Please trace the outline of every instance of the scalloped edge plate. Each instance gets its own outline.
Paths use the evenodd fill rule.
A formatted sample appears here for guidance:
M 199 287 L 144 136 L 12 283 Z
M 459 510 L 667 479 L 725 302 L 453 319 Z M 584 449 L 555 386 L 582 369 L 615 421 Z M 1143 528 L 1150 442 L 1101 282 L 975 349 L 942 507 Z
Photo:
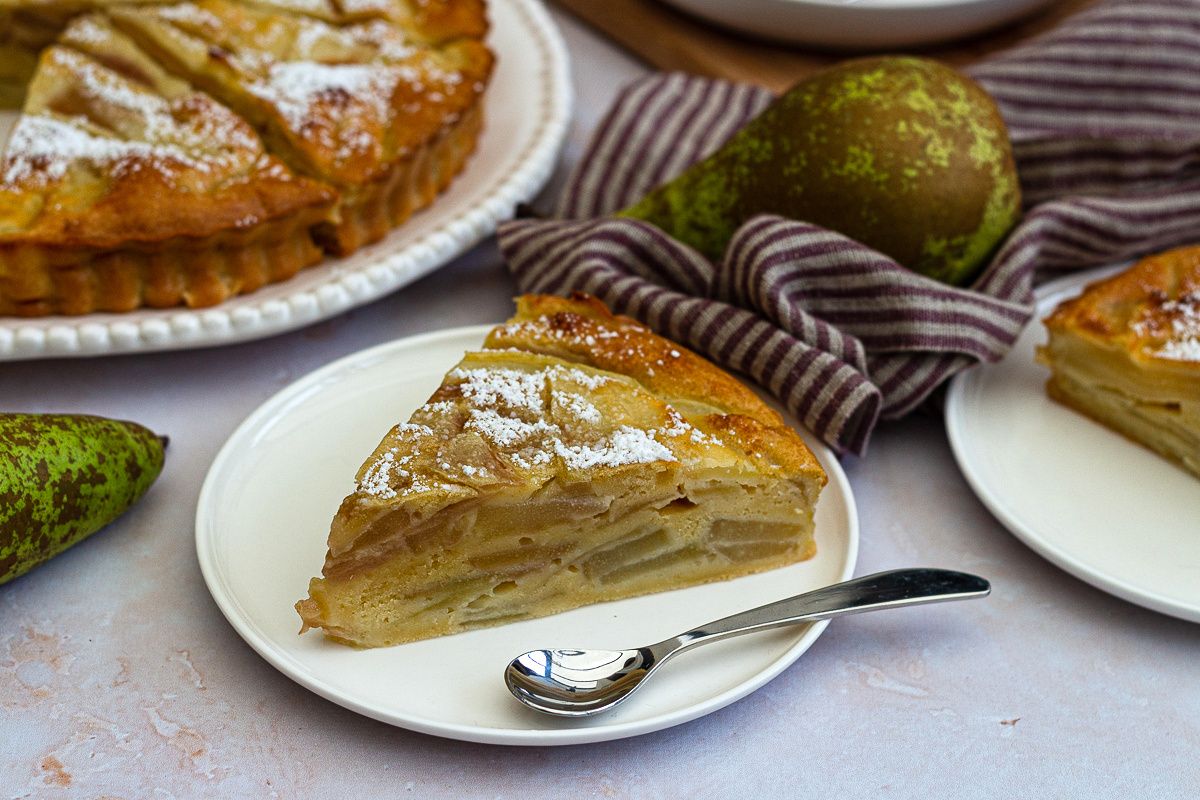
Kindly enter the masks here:
M 329 523 L 362 461 L 389 429 L 427 399 L 465 350 L 477 348 L 491 326 L 478 326 L 410 337 L 353 354 L 309 374 L 271 398 L 245 420 L 222 447 L 203 484 L 196 511 L 196 547 L 201 570 L 213 599 L 239 635 L 276 669 L 315 693 L 356 712 L 404 728 L 450 738 L 495 744 L 556 745 L 595 742 L 649 733 L 712 713 L 764 685 L 798 659 L 825 629 L 827 621 L 760 633 L 706 646 L 700 655 L 680 657 L 634 700 L 607 714 L 586 720 L 564 720 L 532 712 L 508 695 L 502 671 L 512 657 L 536 647 L 581 645 L 618 648 L 658 640 L 716 618 L 851 577 L 858 551 L 858 516 L 849 484 L 833 453 L 802 433 L 830 477 L 816 511 L 818 554 L 808 561 L 739 579 L 589 606 L 553 616 L 387 648 L 357 650 L 327 641 L 317 631 L 298 636 L 299 620 L 293 607 L 323 563 Z
M 440 267 L 490 235 L 501 221 L 511 218 L 517 204 L 531 199 L 550 177 L 568 129 L 572 104 L 568 54 L 561 35 L 543 5 L 535 0 L 489 0 L 492 29 L 487 41 L 497 55 L 496 71 L 485 98 L 485 127 L 476 152 L 464 171 L 436 201 L 381 241 L 342 259 L 328 259 L 290 279 L 207 309 L 140 309 L 124 314 L 94 314 L 78 317 L 0 318 L 0 361 L 158 351 L 229 344 L 270 336 L 303 327 L 387 295 Z M 0 131 L 0 141 L 6 140 L 7 131 Z

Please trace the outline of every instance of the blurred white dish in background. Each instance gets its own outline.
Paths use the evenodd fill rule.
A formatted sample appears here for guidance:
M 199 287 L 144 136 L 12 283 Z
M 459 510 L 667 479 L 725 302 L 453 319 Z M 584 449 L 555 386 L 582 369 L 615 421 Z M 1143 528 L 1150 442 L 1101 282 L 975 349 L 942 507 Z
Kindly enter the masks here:
M 970 36 L 1012 21 L 1041 7 L 1049 5 L 1052 0 L 732 0 L 664 0 L 673 6 L 722 26 L 769 39 L 833 49 L 874 49 L 932 44 Z

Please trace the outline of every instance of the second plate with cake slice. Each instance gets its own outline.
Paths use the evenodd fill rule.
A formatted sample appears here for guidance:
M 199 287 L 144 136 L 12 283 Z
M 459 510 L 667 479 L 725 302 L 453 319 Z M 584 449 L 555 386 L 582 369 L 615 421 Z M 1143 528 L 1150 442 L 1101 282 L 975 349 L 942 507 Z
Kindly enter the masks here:
M 1128 265 L 1075 274 L 1039 288 L 1035 317 L 1004 361 L 964 372 L 952 382 L 946 405 L 947 430 L 958 464 L 977 495 L 1005 526 L 1039 554 L 1074 575 L 1118 597 L 1167 614 L 1200 623 L 1200 481 L 1186 469 L 1047 395 L 1046 384 L 1052 372 L 1035 360 L 1035 350 L 1048 341 L 1046 319 L 1059 305 L 1080 295 L 1086 287 L 1128 269 Z M 1116 400 L 1118 380 L 1102 370 L 1119 368 L 1117 358 L 1091 353 L 1070 363 L 1083 365 L 1097 402 L 1111 398 L 1113 407 L 1124 404 L 1129 415 L 1176 414 L 1175 426 L 1184 424 L 1185 402 L 1161 404 L 1165 397 L 1185 401 L 1183 380 L 1159 382 L 1151 393 L 1142 388 L 1142 400 Z M 1082 305 L 1087 308 L 1112 282 L 1099 285 Z M 1130 362 L 1123 370 L 1137 376 L 1138 365 Z M 1163 346 L 1156 338 L 1145 343 L 1155 348 Z M 1078 301 L 1063 308 L 1079 308 Z

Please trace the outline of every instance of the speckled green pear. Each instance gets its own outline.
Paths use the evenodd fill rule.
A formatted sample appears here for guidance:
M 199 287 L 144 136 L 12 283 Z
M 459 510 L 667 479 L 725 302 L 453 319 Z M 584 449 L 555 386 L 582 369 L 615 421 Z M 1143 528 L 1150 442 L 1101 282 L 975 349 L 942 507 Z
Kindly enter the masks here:
M 166 441 L 138 424 L 92 416 L 0 413 L 0 584 L 10 581 L 109 524 L 140 499 L 162 471 Z
M 648 221 L 716 261 L 738 227 L 756 214 L 771 213 L 828 227 L 879 250 L 909 268 L 950 284 L 965 284 L 975 276 L 1020 216 L 1020 191 L 1007 130 L 992 98 L 971 79 L 935 61 L 912 57 L 876 57 L 845 62 L 809 77 L 789 90 L 731 138 L 720 150 L 654 191 L 620 215 Z

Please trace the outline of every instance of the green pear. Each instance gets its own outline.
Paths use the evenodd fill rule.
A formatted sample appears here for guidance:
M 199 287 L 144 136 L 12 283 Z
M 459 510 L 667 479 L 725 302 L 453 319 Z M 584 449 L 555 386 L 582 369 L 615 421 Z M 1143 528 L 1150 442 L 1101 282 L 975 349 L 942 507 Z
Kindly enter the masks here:
M 766 213 L 814 223 L 842 233 L 885 254 L 910 269 L 950 284 L 966 284 L 976 275 L 1020 216 L 1020 190 L 1007 130 L 992 98 L 973 80 L 935 61 L 911 57 L 877 57 L 848 61 L 815 74 L 787 91 L 709 156 L 619 214 L 651 223 L 712 259 L 719 260 L 736 229 L 750 217 Z
M 0 413 L 0 584 L 10 581 L 109 524 L 140 499 L 162 471 L 166 441 L 135 423 L 92 416 Z

